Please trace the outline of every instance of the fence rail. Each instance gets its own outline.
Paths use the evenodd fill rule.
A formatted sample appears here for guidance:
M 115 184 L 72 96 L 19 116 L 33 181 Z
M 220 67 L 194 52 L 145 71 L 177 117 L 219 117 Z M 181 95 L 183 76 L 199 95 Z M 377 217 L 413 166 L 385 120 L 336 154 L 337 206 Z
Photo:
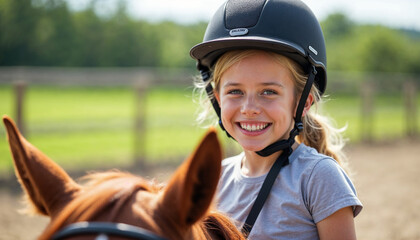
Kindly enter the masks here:
M 120 68 L 96 68 L 54 67 L 0 67 L 0 83 L 7 84 L 11 84 L 17 81 L 23 81 L 28 84 L 63 85 L 94 86 L 132 86 L 141 84 L 146 85 L 153 84 L 151 85 L 171 84 L 175 85 L 182 84 L 191 84 L 193 71 L 186 69 L 171 69 L 149 68 L 138 68 L 134 67 Z
M 144 134 L 146 129 L 145 122 L 145 94 L 149 88 L 161 85 L 180 85 L 191 86 L 193 72 L 183 69 L 168 70 L 148 68 L 66 68 L 44 67 L 0 67 L 0 84 L 14 85 L 15 117 L 16 121 L 23 134 L 27 132 L 23 110 L 25 103 L 25 91 L 32 85 L 86 86 L 129 86 L 135 89 L 136 95 L 134 127 L 133 131 L 137 133 L 134 142 L 135 146 L 134 159 L 137 165 L 144 165 L 144 147 L 145 143 Z M 405 114 L 406 136 L 415 137 L 419 135 L 419 128 L 417 90 L 420 78 L 409 75 L 375 74 L 366 75 L 332 72 L 329 76 L 329 84 L 328 91 L 346 93 L 359 94 L 361 101 L 360 111 L 361 131 L 361 137 L 363 141 L 372 141 L 373 137 L 372 129 L 375 122 L 372 115 L 375 111 L 375 95 L 379 92 L 399 92 L 404 96 L 403 107 Z

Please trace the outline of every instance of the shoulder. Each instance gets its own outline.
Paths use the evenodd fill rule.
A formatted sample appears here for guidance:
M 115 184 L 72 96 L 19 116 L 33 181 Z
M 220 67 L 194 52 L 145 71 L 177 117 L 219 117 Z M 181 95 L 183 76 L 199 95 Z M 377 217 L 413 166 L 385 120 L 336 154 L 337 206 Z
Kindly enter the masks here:
M 323 154 L 319 153 L 313 148 L 307 146 L 301 143 L 296 150 L 297 151 L 292 154 L 290 159 L 292 168 L 296 170 L 301 171 L 303 181 L 305 185 L 318 184 L 322 182 L 334 182 L 339 181 L 348 184 L 352 186 L 350 179 L 343 168 L 340 166 L 336 160 L 330 157 Z
M 304 149 L 303 153 L 300 157 L 301 161 L 308 162 L 309 172 L 308 178 L 322 178 L 331 180 L 339 178 L 345 181 L 349 181 L 350 180 L 345 171 L 336 160 L 330 157 L 323 154 L 319 153 L 313 148 L 306 146 L 302 144 Z
M 302 177 L 306 178 L 310 178 L 314 172 L 323 171 L 343 171 L 339 164 L 334 159 L 330 157 L 320 153 L 315 149 L 307 146 L 303 144 L 300 144 L 297 149 L 293 152 L 289 158 L 291 168 L 295 171 L 299 171 L 303 175 Z
M 330 157 L 320 153 L 315 149 L 311 147 L 307 146 L 301 143 L 296 150 L 292 154 L 289 159 L 290 159 L 291 164 L 299 165 L 300 169 L 306 169 L 312 171 L 316 169 L 328 167 L 342 171 L 343 170 L 336 160 Z
M 302 161 L 302 160 L 306 161 L 310 160 L 311 164 L 312 163 L 315 161 L 317 161 L 325 159 L 329 159 L 335 161 L 334 159 L 330 157 L 320 153 L 317 150 L 302 143 L 303 144 L 300 144 L 296 150 L 292 153 L 291 158 L 296 158 Z
M 314 218 L 315 222 L 318 222 L 340 209 L 347 206 L 353 206 L 354 215 L 357 215 L 360 211 L 362 206 L 359 200 L 358 201 L 356 190 L 350 178 L 342 167 L 332 158 L 319 153 L 314 149 L 306 146 L 302 144 L 301 154 L 295 159 L 297 165 L 304 166 L 303 178 L 302 179 L 303 195 L 307 206 Z

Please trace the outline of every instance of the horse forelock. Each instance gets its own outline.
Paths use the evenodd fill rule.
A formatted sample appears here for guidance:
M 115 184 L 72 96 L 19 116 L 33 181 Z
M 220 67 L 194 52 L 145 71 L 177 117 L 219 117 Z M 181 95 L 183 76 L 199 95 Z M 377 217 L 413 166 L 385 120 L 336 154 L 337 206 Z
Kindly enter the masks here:
M 162 187 L 155 183 L 129 173 L 115 171 L 96 173 L 91 173 L 81 178 L 82 183 L 82 189 L 79 195 L 66 206 L 62 210 L 50 223 L 39 239 L 50 239 L 53 234 L 63 227 L 74 222 L 87 221 L 94 221 L 98 218 L 105 219 L 100 221 L 111 221 L 115 219 L 123 207 L 130 207 L 125 204 L 132 198 L 137 191 L 147 191 L 153 193 L 157 193 Z

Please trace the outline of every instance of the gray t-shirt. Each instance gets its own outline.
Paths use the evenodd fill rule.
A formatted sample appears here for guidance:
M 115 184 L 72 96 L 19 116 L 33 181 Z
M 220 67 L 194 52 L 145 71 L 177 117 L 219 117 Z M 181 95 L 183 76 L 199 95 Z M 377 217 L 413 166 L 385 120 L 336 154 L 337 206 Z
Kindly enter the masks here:
M 316 150 L 301 143 L 289 158 L 289 165 L 282 168 L 251 232 L 249 239 L 319 239 L 316 224 L 340 209 L 351 206 L 353 207 L 354 216 L 358 215 L 363 206 L 356 195 L 356 191 L 350 179 L 334 159 L 318 153 Z M 241 174 L 240 167 L 244 152 L 236 156 L 223 160 L 222 164 L 223 168 L 217 195 L 218 201 L 217 205 L 218 209 L 234 219 L 238 228 L 240 229 L 248 215 L 261 187 L 266 175 L 255 177 L 247 177 Z

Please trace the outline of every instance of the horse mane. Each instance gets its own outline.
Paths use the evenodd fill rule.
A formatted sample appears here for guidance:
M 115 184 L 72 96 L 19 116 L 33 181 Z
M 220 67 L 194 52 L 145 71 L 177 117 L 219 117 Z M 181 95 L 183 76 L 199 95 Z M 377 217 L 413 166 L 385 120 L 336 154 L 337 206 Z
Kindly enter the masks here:
M 131 197 L 136 192 L 142 190 L 153 192 L 158 192 L 162 188 L 155 184 L 140 177 L 132 174 L 115 170 L 112 171 L 91 173 L 79 179 L 85 183 L 82 186 L 82 194 L 67 205 L 54 220 L 48 226 L 44 232 L 40 237 L 40 239 L 50 239 L 54 233 L 58 231 L 61 228 L 71 223 L 83 221 L 89 221 L 95 218 L 100 213 L 106 210 L 110 210 L 109 221 L 113 219 L 124 205 Z
M 211 211 L 203 222 L 204 226 L 203 227 L 212 231 L 213 237 L 213 239 L 244 239 L 243 235 L 241 235 L 240 231 L 239 233 L 236 227 L 232 224 L 232 220 L 223 214 L 219 212 L 215 211 Z
M 60 229 L 69 224 L 82 221 L 91 221 L 105 211 L 111 211 L 107 218 L 110 222 L 115 218 L 122 208 L 131 198 L 136 191 L 147 191 L 153 193 L 157 193 L 163 189 L 163 185 L 158 183 L 129 173 L 116 170 L 94 173 L 89 174 L 79 179 L 83 182 L 82 189 L 82 194 L 67 205 L 60 213 L 48 226 L 42 234 L 39 239 L 50 239 Z M 216 211 L 209 211 L 202 221 L 197 223 L 193 227 L 196 233 L 198 232 L 206 239 L 244 239 L 239 235 L 237 230 L 234 226 L 229 218 Z

